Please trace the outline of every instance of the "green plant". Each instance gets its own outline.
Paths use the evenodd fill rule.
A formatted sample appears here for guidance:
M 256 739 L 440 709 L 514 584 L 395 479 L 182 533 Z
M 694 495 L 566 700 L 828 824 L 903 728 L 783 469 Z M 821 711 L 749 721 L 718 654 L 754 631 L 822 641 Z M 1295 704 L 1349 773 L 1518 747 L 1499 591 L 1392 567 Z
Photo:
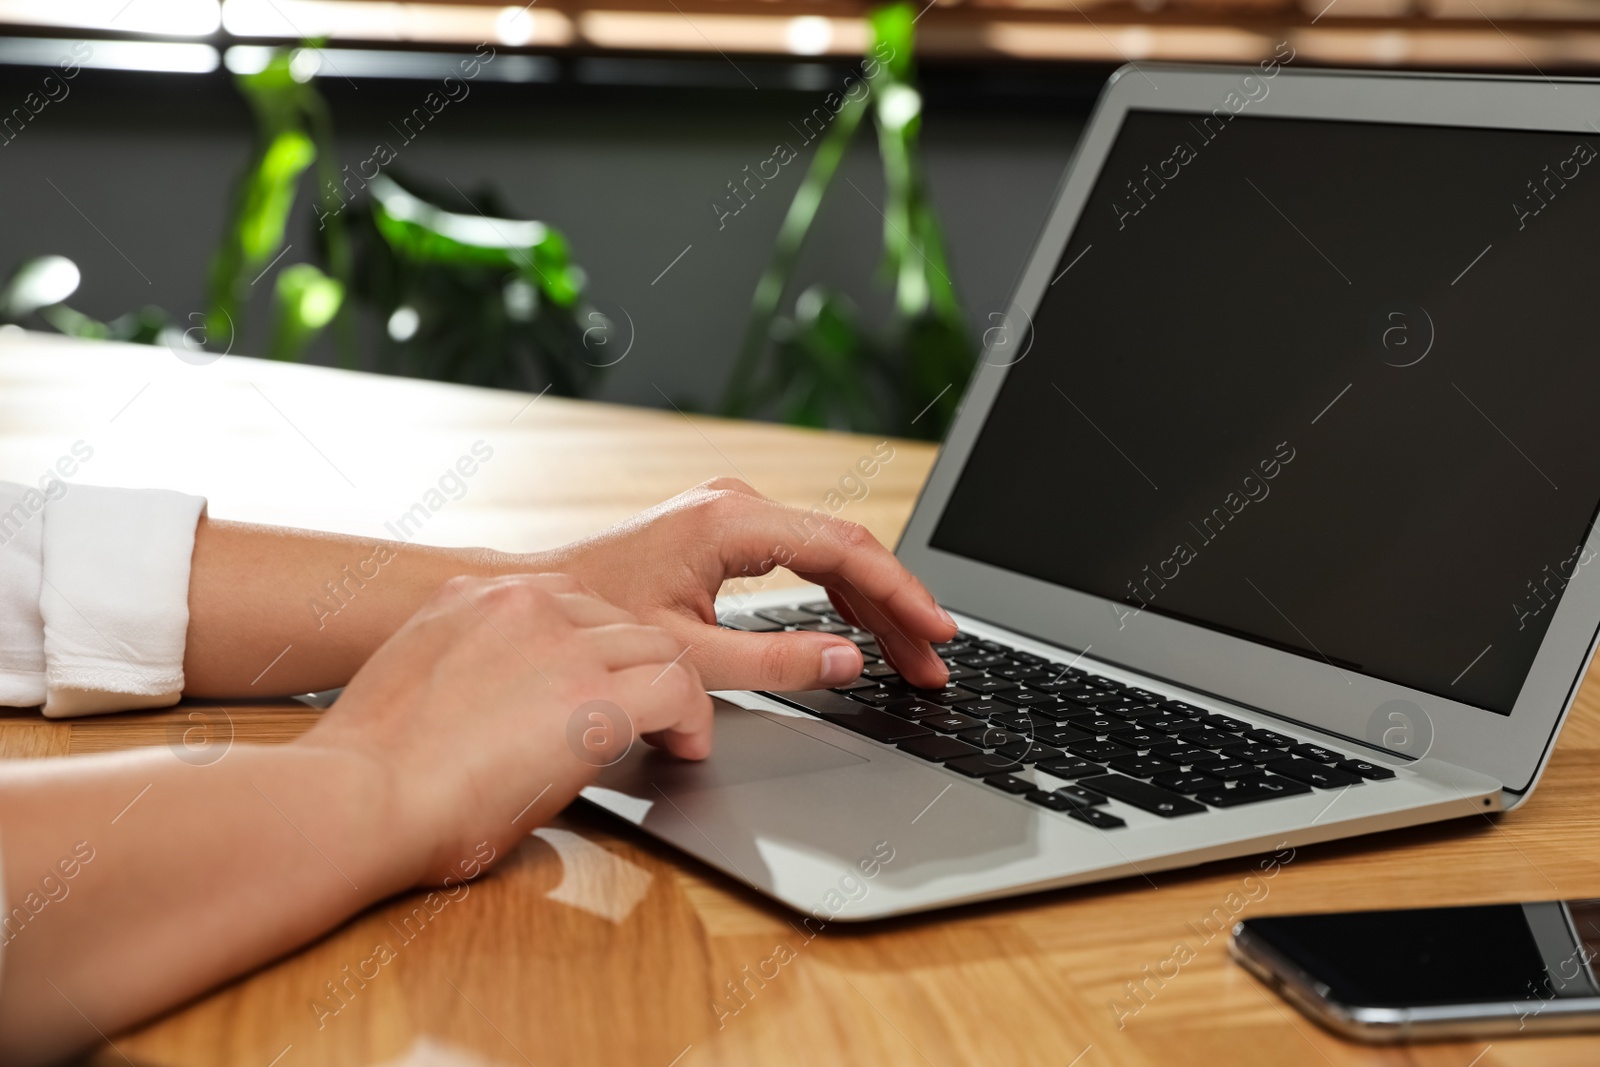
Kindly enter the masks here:
M 26 261 L 0 290 L 0 322 L 22 322 L 36 315 L 63 333 L 80 337 L 166 344 L 181 355 L 231 349 L 244 330 L 249 291 L 287 253 L 286 228 L 301 184 L 314 179 L 317 262 L 292 262 L 278 269 L 273 282 L 273 309 L 266 354 L 284 360 L 302 360 L 310 344 L 332 325 L 341 364 L 356 365 L 354 305 L 363 303 L 386 327 L 375 357 L 380 369 L 475 384 L 521 387 L 545 381 L 560 395 L 588 395 L 628 343 L 616 321 L 584 298 L 585 278 L 561 232 L 540 222 L 513 218 L 487 189 L 469 200 L 470 215 L 440 206 L 459 197 L 383 174 L 362 183 L 351 203 L 349 181 L 335 165 L 330 111 L 314 84 L 316 49 L 277 50 L 260 72 L 236 76 L 235 83 L 251 108 L 256 134 L 250 158 L 237 182 L 224 232 L 209 266 L 207 312 L 175 325 L 160 308 L 148 307 L 103 324 L 66 305 L 81 280 L 77 265 L 58 255 Z
M 236 75 L 235 84 L 251 108 L 257 137 L 252 156 L 236 186 L 230 216 L 210 267 L 205 332 L 208 344 L 230 348 L 244 325 L 244 309 L 249 288 L 283 250 L 287 223 L 302 177 L 314 163 L 321 230 L 321 245 L 331 277 L 309 263 L 293 265 L 280 272 L 274 282 L 274 329 L 267 351 L 276 359 L 298 359 L 321 329 L 337 318 L 341 363 L 355 366 L 354 324 L 344 302 L 353 267 L 350 244 L 340 217 L 330 111 L 312 81 L 316 51 L 279 49 L 258 73 Z
M 915 10 L 907 3 L 897 3 L 872 11 L 869 57 L 888 55 L 870 93 L 845 100 L 817 148 L 781 226 L 771 260 L 756 287 L 735 368 L 720 406 L 724 415 L 747 416 L 775 407 L 785 421 L 938 439 L 949 425 L 976 357 L 948 271 L 941 229 L 928 197 L 919 148 L 921 97 L 915 86 L 913 62 Z M 823 286 L 812 286 L 797 297 L 792 317 L 779 314 L 780 304 L 825 194 L 834 181 L 840 161 L 868 111 L 875 121 L 888 196 L 884 208 L 882 275 L 894 284 L 894 314 L 887 330 L 874 334 L 845 295 Z
M 379 352 L 380 366 L 397 372 L 490 386 L 523 385 L 543 377 L 559 395 L 588 395 L 599 382 L 610 346 L 626 347 L 616 322 L 583 299 L 585 275 L 571 260 L 568 243 L 560 232 L 542 223 L 507 217 L 494 193 L 485 191 L 469 200 L 472 214 L 444 210 L 415 179 L 406 184 L 385 175 L 371 182 L 352 229 L 359 267 L 356 293 L 386 324 L 387 338 Z

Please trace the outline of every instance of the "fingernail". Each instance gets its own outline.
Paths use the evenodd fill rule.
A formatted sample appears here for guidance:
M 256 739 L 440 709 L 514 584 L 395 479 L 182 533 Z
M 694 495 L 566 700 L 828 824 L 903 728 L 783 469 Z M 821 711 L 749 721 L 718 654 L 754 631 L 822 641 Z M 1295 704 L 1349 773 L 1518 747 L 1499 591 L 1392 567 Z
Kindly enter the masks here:
M 823 650 L 821 661 L 821 684 L 825 687 L 841 685 L 858 677 L 861 669 L 860 654 L 854 647 L 834 644 Z
M 953 628 L 958 627 L 956 621 L 950 614 L 950 613 L 941 606 L 936 605 L 940 616 L 944 623 Z

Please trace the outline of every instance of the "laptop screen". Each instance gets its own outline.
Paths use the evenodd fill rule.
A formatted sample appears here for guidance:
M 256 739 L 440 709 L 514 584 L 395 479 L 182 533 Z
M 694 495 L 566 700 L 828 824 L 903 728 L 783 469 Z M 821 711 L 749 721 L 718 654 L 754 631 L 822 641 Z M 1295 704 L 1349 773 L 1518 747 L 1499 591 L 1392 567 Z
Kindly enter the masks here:
M 1014 361 L 930 539 L 934 548 L 1113 600 L 1120 627 L 1136 630 L 1144 612 L 1163 614 L 1505 715 L 1510 713 L 1567 582 L 1591 557 L 1581 552 L 1600 503 L 1600 161 L 1600 135 L 1138 111 L 1129 112 L 1036 314 L 1031 338 L 987 359 Z

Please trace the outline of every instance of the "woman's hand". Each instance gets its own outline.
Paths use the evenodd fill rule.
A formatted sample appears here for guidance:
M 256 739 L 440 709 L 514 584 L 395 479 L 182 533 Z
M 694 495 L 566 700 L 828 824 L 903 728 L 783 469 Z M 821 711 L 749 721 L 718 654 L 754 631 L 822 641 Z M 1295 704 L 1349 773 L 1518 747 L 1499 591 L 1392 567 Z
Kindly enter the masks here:
M 462 875 L 458 865 L 486 840 L 498 853 L 570 802 L 603 764 L 614 761 L 632 738 L 643 735 L 682 758 L 699 759 L 710 753 L 712 708 L 704 687 L 675 638 L 589 593 L 577 579 L 557 574 L 451 579 L 371 657 L 320 723 L 297 744 L 363 754 L 386 778 L 399 832 L 425 844 L 415 879 L 424 884 Z M 611 732 L 596 740 L 594 730 Z
M 957 627 L 921 584 L 862 525 L 773 502 L 737 479 L 721 478 L 703 484 L 598 535 L 528 560 L 537 568 L 573 574 L 602 596 L 672 635 L 709 689 L 795 690 L 840 685 L 858 676 L 863 663 L 855 645 L 842 637 L 806 632 L 757 635 L 717 627 L 714 600 L 725 579 L 762 575 L 781 565 L 824 588 L 844 619 L 873 633 L 886 659 L 909 681 L 930 688 L 944 685 L 948 673 L 929 643 L 951 639 Z

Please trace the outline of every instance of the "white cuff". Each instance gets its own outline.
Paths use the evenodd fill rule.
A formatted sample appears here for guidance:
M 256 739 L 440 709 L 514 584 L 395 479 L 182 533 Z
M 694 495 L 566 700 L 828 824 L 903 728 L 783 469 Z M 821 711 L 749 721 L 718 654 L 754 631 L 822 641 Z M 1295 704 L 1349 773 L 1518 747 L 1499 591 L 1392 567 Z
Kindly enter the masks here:
M 19 484 L 0 482 L 0 706 L 30 707 L 44 703 L 46 693 L 43 627 L 39 606 L 41 583 L 41 530 L 46 497 L 39 490 Z
M 175 704 L 184 686 L 183 661 L 188 621 L 188 590 L 196 524 L 205 507 L 205 499 L 164 490 L 131 490 L 75 485 L 61 498 L 47 503 L 42 518 L 42 566 L 39 610 L 43 621 L 46 694 L 44 715 L 61 717 Z

